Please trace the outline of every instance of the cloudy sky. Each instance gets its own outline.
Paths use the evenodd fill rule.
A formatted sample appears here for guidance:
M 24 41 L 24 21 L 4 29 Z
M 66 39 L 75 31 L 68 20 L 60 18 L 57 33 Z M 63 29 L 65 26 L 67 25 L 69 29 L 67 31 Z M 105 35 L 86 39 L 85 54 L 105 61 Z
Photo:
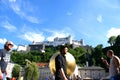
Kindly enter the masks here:
M 34 41 L 40 42 L 43 41 L 51 41 L 56 37 L 65 37 L 69 35 L 71 35 L 72 36 L 74 40 L 78 40 L 83 39 L 86 45 L 90 45 L 94 47 L 98 45 L 99 44 L 103 44 L 104 48 L 105 47 L 110 45 L 107 42 L 109 37 L 114 35 L 117 36 L 120 32 L 120 1 L 118 0 L 0 0 L 0 48 L 3 48 L 3 44 L 8 40 L 12 40 L 16 46 L 15 47 L 20 44 L 21 44 L 25 45 L 30 44 Z

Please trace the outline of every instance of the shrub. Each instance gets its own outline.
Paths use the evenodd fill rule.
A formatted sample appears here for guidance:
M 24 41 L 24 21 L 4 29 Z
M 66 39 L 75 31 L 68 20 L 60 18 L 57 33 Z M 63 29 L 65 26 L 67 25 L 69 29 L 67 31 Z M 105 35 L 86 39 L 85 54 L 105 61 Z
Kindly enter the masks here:
M 15 64 L 12 70 L 12 77 L 18 78 L 20 73 L 20 69 L 21 71 L 20 67 L 21 69 L 20 65 L 16 64 Z
M 38 80 L 39 78 L 39 70 L 37 66 L 36 67 L 36 63 L 32 62 L 33 63 L 28 64 L 25 69 L 25 80 Z

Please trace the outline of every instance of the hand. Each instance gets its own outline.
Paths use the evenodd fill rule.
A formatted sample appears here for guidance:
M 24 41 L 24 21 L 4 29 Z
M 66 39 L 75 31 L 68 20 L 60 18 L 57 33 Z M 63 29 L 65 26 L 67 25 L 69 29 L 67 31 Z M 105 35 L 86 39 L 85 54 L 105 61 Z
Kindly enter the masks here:
M 108 63 L 106 59 L 102 59 L 102 62 L 107 65 L 108 65 Z

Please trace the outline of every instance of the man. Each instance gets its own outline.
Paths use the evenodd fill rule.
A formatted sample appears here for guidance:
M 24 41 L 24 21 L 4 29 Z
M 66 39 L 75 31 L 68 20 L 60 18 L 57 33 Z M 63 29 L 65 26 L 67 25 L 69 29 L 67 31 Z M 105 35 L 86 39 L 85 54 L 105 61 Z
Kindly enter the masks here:
M 115 75 L 118 75 L 120 67 L 120 61 L 118 57 L 113 54 L 115 53 L 111 50 L 108 50 L 107 53 L 107 57 L 111 58 L 110 59 L 110 64 L 106 61 L 108 60 L 102 59 L 103 60 L 103 64 L 104 62 L 109 69 L 109 72 L 110 80 L 119 80 L 115 77 L 118 77 Z
M 67 76 L 66 67 L 66 61 L 65 54 L 67 53 L 68 49 L 66 46 L 61 46 L 60 53 L 60 54 L 56 56 L 55 61 L 55 66 L 56 70 L 55 75 L 55 80 L 68 80 L 66 74 Z
M 0 49 L 0 59 L 1 57 L 0 61 L 0 65 L 1 71 L 3 75 L 3 80 L 6 80 L 7 70 L 6 72 L 7 63 L 8 63 L 10 59 L 10 55 L 9 51 L 13 48 L 13 42 L 9 41 L 7 41 L 4 45 L 4 49 Z

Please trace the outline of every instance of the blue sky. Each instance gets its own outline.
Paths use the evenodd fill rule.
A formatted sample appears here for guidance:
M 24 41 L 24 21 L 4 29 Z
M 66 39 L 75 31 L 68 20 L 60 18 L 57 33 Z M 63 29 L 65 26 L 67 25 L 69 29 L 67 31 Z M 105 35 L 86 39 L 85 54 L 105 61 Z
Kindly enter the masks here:
M 120 1 L 118 0 L 0 0 L 0 48 L 2 48 L 6 40 L 12 40 L 15 45 L 14 47 L 15 47 L 20 44 L 21 44 L 25 45 L 30 44 L 34 41 L 40 42 L 43 41 L 47 41 L 45 40 L 51 41 L 56 37 L 65 37 L 69 35 L 71 35 L 72 36 L 74 40 L 78 40 L 83 39 L 85 44 L 86 45 L 90 45 L 94 47 L 98 45 L 99 44 L 103 44 L 104 48 L 105 47 L 110 45 L 107 42 L 109 37 L 115 35 L 113 36 L 117 36 L 120 32 Z

